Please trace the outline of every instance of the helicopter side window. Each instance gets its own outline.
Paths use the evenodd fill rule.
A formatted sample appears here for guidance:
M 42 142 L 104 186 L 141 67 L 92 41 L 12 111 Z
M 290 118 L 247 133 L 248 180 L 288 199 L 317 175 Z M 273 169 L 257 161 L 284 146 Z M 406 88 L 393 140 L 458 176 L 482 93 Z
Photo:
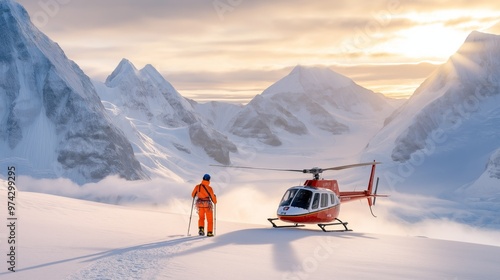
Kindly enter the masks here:
M 328 194 L 324 193 L 322 193 L 321 196 L 321 207 L 327 207 L 328 205 Z
M 305 209 L 309 209 L 308 208 L 311 202 L 312 196 L 312 192 L 308 190 L 300 189 L 302 190 L 299 190 L 294 199 L 291 205 L 292 207 L 296 207 Z
M 314 196 L 312 204 L 311 209 L 317 209 L 319 205 L 319 201 L 320 195 L 319 193 L 315 193 Z
M 336 197 L 334 194 L 330 194 L 331 202 L 332 205 L 334 205 L 338 204 Z
M 280 206 L 289 206 L 293 198 L 297 192 L 299 190 L 295 189 L 291 189 L 287 190 L 282 199 L 280 203 Z

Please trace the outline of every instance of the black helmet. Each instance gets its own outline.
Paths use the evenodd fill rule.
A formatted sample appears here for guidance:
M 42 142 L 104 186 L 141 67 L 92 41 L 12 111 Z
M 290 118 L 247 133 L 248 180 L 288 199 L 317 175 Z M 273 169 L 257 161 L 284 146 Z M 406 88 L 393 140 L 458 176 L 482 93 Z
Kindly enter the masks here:
M 203 177 L 203 180 L 210 181 L 210 177 L 211 178 L 209 174 L 205 174 Z

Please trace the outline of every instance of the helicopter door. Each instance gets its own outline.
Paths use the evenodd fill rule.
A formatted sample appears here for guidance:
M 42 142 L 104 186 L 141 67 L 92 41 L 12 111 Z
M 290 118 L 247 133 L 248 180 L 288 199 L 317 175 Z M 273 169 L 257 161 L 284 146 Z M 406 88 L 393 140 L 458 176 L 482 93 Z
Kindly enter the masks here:
M 313 199 L 312 205 L 311 206 L 311 210 L 314 210 L 318 208 L 319 207 L 320 193 L 315 193 Z

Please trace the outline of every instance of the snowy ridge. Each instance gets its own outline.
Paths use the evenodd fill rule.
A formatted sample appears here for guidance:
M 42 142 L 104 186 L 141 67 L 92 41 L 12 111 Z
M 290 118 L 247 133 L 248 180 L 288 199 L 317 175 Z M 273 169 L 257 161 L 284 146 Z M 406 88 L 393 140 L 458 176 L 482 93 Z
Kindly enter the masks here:
M 107 79 L 105 84 L 110 88 L 116 88 L 118 92 L 115 91 L 117 96 L 102 96 L 108 101 L 115 101 L 114 103 L 121 108 L 128 110 L 127 114 L 131 117 L 136 117 L 153 123 L 170 127 L 179 127 L 192 124 L 199 121 L 190 104 L 174 89 L 172 85 L 162 78 L 160 74 L 150 65 L 138 71 L 130 61 L 123 59 L 114 71 Z M 115 100 L 107 100 L 113 97 Z

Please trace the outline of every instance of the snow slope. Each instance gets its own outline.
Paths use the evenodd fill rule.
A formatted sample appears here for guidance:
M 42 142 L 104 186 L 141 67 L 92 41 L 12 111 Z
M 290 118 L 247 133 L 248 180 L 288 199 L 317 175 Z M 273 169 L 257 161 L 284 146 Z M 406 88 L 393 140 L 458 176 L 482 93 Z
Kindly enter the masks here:
M 189 206 L 177 208 L 177 213 L 160 208 L 148 209 L 133 207 L 116 206 L 29 192 L 18 192 L 17 197 L 19 224 L 16 234 L 16 272 L 7 271 L 7 263 L 3 262 L 0 277 L 4 279 L 226 279 L 437 279 L 497 279 L 499 274 L 500 246 L 497 232 L 491 239 L 497 241 L 496 246 L 425 238 L 426 237 L 378 234 L 360 231 L 340 233 L 323 233 L 317 228 L 295 229 L 274 229 L 267 225 L 235 223 L 222 220 L 217 221 L 217 235 L 213 238 L 200 238 L 196 236 L 186 237 L 189 220 Z M 0 201 L 6 202 L 6 191 L 3 186 L 0 190 Z M 2 254 L 7 252 L 6 244 L 2 243 L 0 249 Z M 5 236 L 7 231 L 2 227 L 0 233 Z M 227 211 L 221 203 L 220 208 Z M 5 219 L 3 210 L 1 219 Z

